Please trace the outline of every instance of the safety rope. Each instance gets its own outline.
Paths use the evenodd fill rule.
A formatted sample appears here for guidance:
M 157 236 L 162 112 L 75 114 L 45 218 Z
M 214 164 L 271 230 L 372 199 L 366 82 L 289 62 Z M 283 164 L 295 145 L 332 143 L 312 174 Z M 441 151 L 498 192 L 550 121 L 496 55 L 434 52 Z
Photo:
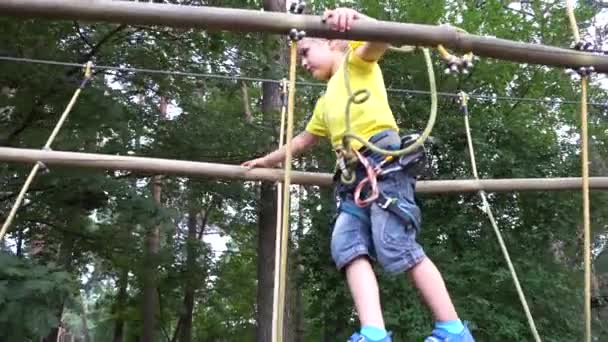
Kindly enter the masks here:
M 296 41 L 292 38 L 290 49 L 289 88 L 288 95 L 287 118 L 287 124 L 285 142 L 286 149 L 284 167 L 282 224 L 281 233 L 275 243 L 280 243 L 280 260 L 278 298 L 277 312 L 275 313 L 277 317 L 276 323 L 273 334 L 273 342 L 283 342 L 283 333 L 285 302 L 287 263 L 288 240 L 289 236 L 290 198 L 291 171 L 292 151 L 291 142 L 293 135 L 294 125 L 295 85 L 297 49 Z
M 574 1 L 572 0 L 566 0 L 566 8 L 570 26 L 574 39 L 575 43 L 577 43 L 581 41 L 580 36 L 576 19 L 574 12 Z
M 587 118 L 587 108 L 586 104 L 587 96 L 587 77 L 583 76 L 581 82 L 581 120 L 582 132 L 581 136 L 582 142 L 582 172 L 583 214 L 584 236 L 584 270 L 585 282 L 584 297 L 585 301 L 586 341 L 590 342 L 592 337 L 591 324 L 591 262 L 590 219 L 589 175 L 588 131 Z
M 81 92 L 86 86 L 92 77 L 92 62 L 88 62 L 84 67 L 84 77 L 80 85 L 73 95 L 70 101 L 62 114 L 44 146 L 42 150 L 50 150 L 52 144 L 63 125 L 76 102 Z M 0 240 L 2 240 L 15 217 L 17 212 L 23 201 L 24 197 L 40 168 L 46 169 L 46 166 L 41 162 L 37 162 L 32 168 L 14 203 L 8 216 L 0 230 Z
M 479 190 L 478 192 L 481 198 L 483 206 L 483 210 L 487 215 L 495 233 L 514 282 L 520 300 L 526 315 L 532 334 L 537 342 L 541 342 L 534 320 L 532 316 L 526 299 L 513 264 L 510 257 L 509 253 L 500 231 L 494 217 L 489 203 L 484 190 Z M 460 100 L 461 104 L 461 109 L 463 113 L 469 153 L 473 175 L 476 180 L 479 180 L 476 163 L 474 150 L 468 116 L 468 96 L 462 91 Z
M 589 182 L 589 157 L 588 153 L 587 90 L 588 77 L 590 73 L 588 68 L 583 68 L 579 71 L 581 78 L 581 144 L 582 154 L 581 158 L 582 170 L 582 186 L 583 208 L 584 250 L 584 296 L 585 334 L 585 341 L 589 342 L 592 340 L 591 317 L 591 268 L 590 213 Z M 566 9 L 575 42 L 575 48 L 579 49 L 583 49 L 584 45 L 581 40 L 578 27 L 574 13 L 574 4 L 573 0 L 566 0 Z
M 352 104 L 361 104 L 368 100 L 371 94 L 367 88 L 359 89 L 353 92 L 350 84 L 350 80 L 348 72 L 348 61 L 350 53 L 352 53 L 352 49 L 349 49 L 344 59 L 343 70 L 343 75 L 347 90 L 348 97 L 345 109 L 345 117 L 346 129 L 343 138 L 343 150 L 346 155 L 346 159 L 352 159 L 350 141 L 352 139 L 357 141 L 373 152 L 384 155 L 397 156 L 405 155 L 414 151 L 424 144 L 433 129 L 437 113 L 437 93 L 434 72 L 429 50 L 424 47 L 423 52 L 428 72 L 431 96 L 431 106 L 429 118 L 426 126 L 423 132 L 417 140 L 409 146 L 403 149 L 395 150 L 388 150 L 380 148 L 376 146 L 359 135 L 352 133 L 350 118 Z
M 406 148 L 395 150 L 382 149 L 360 136 L 352 132 L 350 115 L 352 104 L 361 104 L 368 100 L 371 95 L 370 90 L 363 88 L 353 92 L 350 83 L 348 68 L 348 61 L 353 49 L 350 45 L 343 62 L 343 76 L 348 96 L 345 111 L 345 133 L 342 140 L 342 146 L 337 149 L 338 160 L 337 165 L 341 171 L 341 181 L 346 184 L 353 184 L 356 180 L 356 174 L 354 167 L 357 161 L 361 162 L 365 167 L 368 177 L 358 185 L 355 191 L 355 202 L 359 207 L 363 207 L 374 201 L 378 196 L 376 177 L 374 168 L 369 165 L 361 154 L 351 148 L 351 139 L 354 139 L 373 152 L 388 157 L 396 157 L 406 155 L 419 149 L 424 143 L 430 134 L 435 123 L 437 112 L 437 92 L 433 67 L 428 49 L 422 48 L 429 78 L 431 98 L 431 106 L 430 115 L 425 128 L 421 135 L 410 145 Z M 440 44 L 437 48 L 442 58 L 448 62 L 447 72 L 463 72 L 468 73 L 468 69 L 472 66 L 473 54 L 469 52 L 461 58 L 451 54 Z M 371 196 L 367 199 L 363 200 L 358 197 L 368 180 L 371 188 Z M 389 50 L 408 53 L 415 51 L 418 47 L 407 46 L 397 47 L 389 46 Z M 464 30 L 457 28 L 458 31 L 467 33 Z
M 283 184 L 277 181 L 277 202 L 276 221 L 275 244 L 275 255 L 273 301 L 273 321 L 272 325 L 273 333 L 273 341 L 276 341 L 276 337 L 274 337 L 279 328 L 278 324 L 279 300 L 279 285 L 280 279 L 278 270 L 281 266 L 280 260 L 282 241 L 278 238 L 282 236 L 283 198 Z M 281 118 L 279 140 L 279 149 L 284 145 L 285 123 L 285 119 L 287 110 L 287 80 L 283 79 L 281 86 Z

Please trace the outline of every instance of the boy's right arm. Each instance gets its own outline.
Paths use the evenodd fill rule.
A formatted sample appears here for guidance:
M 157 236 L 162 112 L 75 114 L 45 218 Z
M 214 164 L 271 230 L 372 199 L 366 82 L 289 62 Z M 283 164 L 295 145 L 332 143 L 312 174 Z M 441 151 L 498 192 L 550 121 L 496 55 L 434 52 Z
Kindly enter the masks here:
M 284 144 L 282 147 L 270 153 L 263 157 L 255 159 L 245 162 L 241 165 L 249 168 L 260 167 L 270 168 L 284 161 L 286 152 L 286 147 Z M 292 156 L 296 156 L 310 149 L 318 142 L 320 137 L 309 132 L 303 131 L 291 140 Z
M 349 8 L 338 8 L 333 10 L 326 10 L 323 16 L 322 20 L 328 24 L 330 28 L 342 32 L 350 30 L 354 22 L 358 20 L 376 20 Z M 378 42 L 375 41 L 371 42 L 366 42 L 360 47 L 355 50 L 355 54 L 362 59 L 369 62 L 374 62 L 379 60 L 387 50 L 389 48 L 389 44 L 384 42 Z

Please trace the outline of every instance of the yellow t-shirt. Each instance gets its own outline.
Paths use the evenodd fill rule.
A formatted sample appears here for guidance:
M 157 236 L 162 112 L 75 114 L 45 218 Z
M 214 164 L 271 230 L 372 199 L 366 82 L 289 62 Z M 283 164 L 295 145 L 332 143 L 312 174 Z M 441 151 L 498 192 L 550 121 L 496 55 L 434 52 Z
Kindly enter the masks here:
M 369 90 L 371 95 L 363 104 L 351 104 L 351 131 L 367 140 L 375 134 L 386 129 L 398 130 L 394 117 L 388 103 L 387 95 L 382 73 L 377 61 L 372 62 L 366 61 L 357 56 L 354 51 L 349 54 L 348 69 L 352 93 L 365 87 Z M 346 129 L 345 112 L 348 96 L 343 72 L 344 62 L 328 82 L 325 94 L 318 99 L 312 117 L 306 127 L 306 131 L 318 136 L 328 137 L 334 149 L 342 145 L 342 139 Z M 357 140 L 351 140 L 351 145 L 354 149 L 358 149 L 362 146 Z M 350 44 L 354 48 L 359 44 Z

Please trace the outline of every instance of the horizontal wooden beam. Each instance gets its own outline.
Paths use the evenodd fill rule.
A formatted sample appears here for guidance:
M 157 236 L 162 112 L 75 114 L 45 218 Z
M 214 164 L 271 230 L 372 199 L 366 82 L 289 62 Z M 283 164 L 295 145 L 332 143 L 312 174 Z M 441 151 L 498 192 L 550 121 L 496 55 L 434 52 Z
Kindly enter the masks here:
M 321 20 L 319 16 L 291 14 L 250 10 L 199 6 L 190 6 L 127 1 L 37 0 L 0 0 L 0 15 L 27 18 L 37 18 L 78 20 L 94 22 L 106 22 L 139 25 L 159 25 L 171 27 L 252 32 L 263 32 L 287 35 L 292 28 L 305 31 L 307 36 L 361 40 L 382 41 L 393 43 L 435 47 L 439 44 L 460 52 L 472 52 L 477 55 L 522 63 L 539 64 L 565 68 L 587 66 L 593 66 L 597 72 L 608 72 L 608 56 L 600 55 L 543 45 L 518 42 L 509 40 L 463 33 L 449 26 L 439 26 L 379 21 L 359 21 L 347 32 L 338 32 L 331 30 Z
M 251 181 L 260 181 L 281 182 L 283 178 L 283 171 L 279 169 L 258 168 L 250 170 L 241 166 L 224 164 L 141 157 L 84 153 L 0 147 L 0 161 L 32 164 L 40 161 L 50 167 L 57 166 L 80 168 L 112 170 L 127 170 L 151 174 L 157 174 Z M 521 178 L 519 179 L 491 179 L 478 181 L 473 179 L 421 181 L 417 182 L 417 193 L 464 193 L 482 190 L 489 192 L 536 191 L 579 191 L 582 186 L 581 178 Z M 317 173 L 294 171 L 292 175 L 292 183 L 296 184 L 326 186 L 332 186 L 332 175 L 325 173 Z M 608 177 L 592 177 L 590 183 L 592 189 L 608 190 Z

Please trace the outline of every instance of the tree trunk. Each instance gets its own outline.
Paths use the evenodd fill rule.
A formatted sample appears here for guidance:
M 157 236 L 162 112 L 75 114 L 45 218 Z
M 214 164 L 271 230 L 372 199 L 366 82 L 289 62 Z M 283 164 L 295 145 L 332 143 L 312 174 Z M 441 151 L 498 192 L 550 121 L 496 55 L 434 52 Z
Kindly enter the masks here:
M 260 189 L 259 213 L 258 222 L 258 251 L 257 274 L 258 278 L 257 291 L 257 321 L 256 342 L 266 342 L 271 341 L 272 331 L 273 288 L 274 278 L 274 257 L 276 213 L 276 199 L 273 185 L 268 183 L 262 183 Z
M 160 224 L 150 229 L 146 238 L 146 251 L 144 277 L 143 329 L 142 342 L 151 342 L 155 340 L 155 334 L 157 325 L 156 316 L 159 305 L 156 271 L 160 249 Z M 162 204 L 161 200 L 162 184 L 162 176 L 158 175 L 152 177 L 152 190 L 153 200 L 159 209 Z M 168 99 L 165 96 L 161 96 L 159 106 L 160 120 L 165 120 L 167 116 Z
M 17 237 L 16 254 L 17 257 L 22 257 L 23 238 L 23 229 L 21 228 L 20 227 L 17 233 Z
M 201 269 L 197 269 L 197 258 L 200 253 L 199 248 L 211 211 L 215 203 L 215 199 L 213 197 L 202 214 L 200 231 L 197 231 L 197 211 L 191 210 L 188 215 L 188 232 L 186 250 L 186 283 L 184 291 L 184 311 L 180 316 L 173 336 L 170 342 L 177 342 L 179 336 L 179 342 L 190 342 L 192 339 L 192 325 L 196 286 L 204 282 L 204 278 L 196 277 L 197 274 L 201 273 Z
M 197 247 L 199 243 L 197 236 L 197 214 L 195 210 L 191 210 L 188 219 L 188 234 L 186 244 L 186 285 L 184 291 L 184 310 L 180 319 L 180 327 L 179 342 L 190 342 L 192 338 L 192 325 L 194 301 L 194 297 L 196 286 L 196 281 L 195 277 L 196 269 Z
M 113 342 L 123 342 L 124 334 L 124 327 L 123 312 L 127 299 L 128 272 L 128 270 L 124 269 L 121 274 L 118 282 L 119 290 L 115 305 L 113 312 L 115 315 L 118 313 L 115 323 Z
M 157 325 L 156 316 L 158 305 L 157 287 L 156 270 L 158 261 L 158 257 L 160 249 L 160 226 L 155 226 L 150 229 L 146 238 L 146 250 L 144 276 L 143 311 L 143 329 L 142 342 L 153 342 L 154 340 Z M 161 176 L 154 176 L 152 179 L 152 191 L 154 202 L 160 206 L 161 200 Z
M 71 269 L 72 259 L 72 254 L 75 241 L 73 236 L 69 234 L 66 234 L 63 242 L 60 247 L 58 254 L 58 263 L 69 273 Z M 65 298 L 58 298 L 57 316 L 60 322 L 58 327 L 53 328 L 44 340 L 44 342 L 53 342 L 57 341 L 59 331 L 62 321 L 61 323 L 64 308 L 64 304 Z
M 256 342 L 271 342 L 272 331 L 274 275 L 276 227 L 276 215 L 277 203 L 274 184 L 262 183 L 260 187 L 260 192 L 258 218 L 258 253 L 257 276 L 258 280 L 257 289 L 257 319 Z M 267 60 L 272 62 L 265 69 L 265 77 L 273 78 L 285 70 L 285 62 L 287 58 L 283 37 L 267 36 L 266 41 Z M 276 120 L 281 105 L 280 96 L 280 85 L 272 83 L 263 83 L 262 88 L 263 93 L 262 104 L 262 112 L 266 120 L 272 121 L 273 116 Z M 265 11 L 285 12 L 285 0 L 264 0 L 263 6 Z M 267 150 L 275 149 L 277 145 L 267 146 Z M 284 77 L 284 74 L 278 77 Z
M 91 342 L 91 340 L 88 328 L 87 317 L 87 309 L 85 301 L 83 296 L 81 296 L 81 321 L 82 325 L 84 342 Z
M 300 260 L 300 244 L 303 236 L 304 224 L 304 218 L 305 214 L 302 202 L 304 198 L 304 188 L 300 185 L 298 196 L 299 201 L 298 204 L 298 224 L 295 236 L 296 241 L 298 246 L 293 258 L 293 268 L 295 276 L 291 283 L 295 289 L 293 310 L 294 320 L 293 326 L 294 336 L 293 342 L 304 342 L 304 315 L 302 306 L 303 304 L 302 296 L 303 296 L 301 288 L 298 284 L 298 276 L 302 273 L 303 269 Z
M 302 306 L 303 304 L 303 295 L 300 287 L 294 284 L 295 288 L 294 319 L 294 335 L 295 333 L 294 342 L 304 342 L 304 315 Z M 300 266 L 296 266 L 296 268 Z

